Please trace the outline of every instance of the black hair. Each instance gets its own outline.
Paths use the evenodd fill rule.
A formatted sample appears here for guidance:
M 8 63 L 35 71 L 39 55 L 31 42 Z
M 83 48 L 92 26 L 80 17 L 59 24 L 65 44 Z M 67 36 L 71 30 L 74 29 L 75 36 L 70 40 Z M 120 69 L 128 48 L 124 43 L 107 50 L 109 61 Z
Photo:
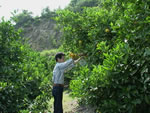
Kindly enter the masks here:
M 56 63 L 58 60 L 58 58 L 61 59 L 63 55 L 64 57 L 65 55 L 65 54 L 61 52 L 60 52 L 56 54 L 55 57 Z

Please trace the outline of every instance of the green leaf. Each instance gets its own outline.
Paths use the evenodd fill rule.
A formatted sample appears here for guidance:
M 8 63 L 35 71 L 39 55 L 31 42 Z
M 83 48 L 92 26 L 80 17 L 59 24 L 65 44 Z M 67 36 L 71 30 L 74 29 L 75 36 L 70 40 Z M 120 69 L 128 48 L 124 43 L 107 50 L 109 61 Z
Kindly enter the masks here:
M 150 105 L 150 100 L 149 96 L 145 95 L 145 102 Z
M 144 56 L 150 56 L 150 48 L 146 47 L 148 48 L 145 48 Z

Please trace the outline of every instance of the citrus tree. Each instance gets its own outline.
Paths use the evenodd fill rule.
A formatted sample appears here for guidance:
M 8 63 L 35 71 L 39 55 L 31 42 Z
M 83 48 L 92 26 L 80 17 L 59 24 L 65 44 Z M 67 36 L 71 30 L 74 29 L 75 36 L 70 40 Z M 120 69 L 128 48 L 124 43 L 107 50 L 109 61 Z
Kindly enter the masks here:
M 48 101 L 51 97 L 51 81 L 50 83 L 51 77 L 51 70 L 50 66 L 52 64 L 51 59 L 47 58 L 49 57 L 40 56 L 40 54 L 30 49 L 27 45 L 22 43 L 20 35 L 20 31 L 16 31 L 13 26 L 9 21 L 6 21 L 2 20 L 0 24 L 0 111 L 3 112 L 7 113 L 26 112 L 32 111 L 37 112 L 43 111 L 48 108 L 47 107 L 47 103 Z
M 138 1 L 140 0 L 122 1 L 117 0 L 115 1 L 110 0 L 104 1 L 102 0 L 99 7 L 90 8 L 86 8 L 81 12 L 74 12 L 67 10 L 58 12 L 57 22 L 63 27 L 64 35 L 64 47 L 66 51 L 71 51 L 75 53 L 85 53 L 86 55 L 85 60 L 87 61 L 87 65 L 81 68 L 77 71 L 75 73 L 77 77 L 72 81 L 70 86 L 73 92 L 71 93 L 75 96 L 81 98 L 82 102 L 86 104 L 90 104 L 97 107 L 97 111 L 101 111 L 103 113 L 145 113 L 150 112 L 150 71 L 150 33 L 150 12 L 149 1 Z

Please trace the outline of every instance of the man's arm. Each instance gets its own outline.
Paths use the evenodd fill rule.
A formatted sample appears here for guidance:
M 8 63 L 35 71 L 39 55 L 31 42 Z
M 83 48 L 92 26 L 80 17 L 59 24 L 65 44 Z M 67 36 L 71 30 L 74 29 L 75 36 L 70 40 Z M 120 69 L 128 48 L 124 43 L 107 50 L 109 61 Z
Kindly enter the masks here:
M 64 72 L 66 72 L 72 69 L 75 65 L 76 64 L 83 58 L 81 57 L 76 60 L 74 60 L 74 62 L 68 66 L 68 69 Z
M 68 68 L 68 66 L 72 64 L 73 62 L 74 64 L 74 60 L 72 59 L 70 59 L 62 63 L 59 63 L 59 67 L 60 69 L 64 69 Z

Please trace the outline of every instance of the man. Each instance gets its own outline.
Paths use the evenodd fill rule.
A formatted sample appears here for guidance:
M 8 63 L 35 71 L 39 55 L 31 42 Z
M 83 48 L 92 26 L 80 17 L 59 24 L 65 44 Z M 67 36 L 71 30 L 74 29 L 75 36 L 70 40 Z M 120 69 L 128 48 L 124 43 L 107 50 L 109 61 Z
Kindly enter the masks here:
M 76 60 L 75 60 L 72 58 L 66 61 L 65 60 L 65 54 L 61 52 L 60 52 L 58 53 L 57 53 L 55 57 L 56 63 L 56 64 L 53 71 L 53 76 L 52 81 L 53 79 L 53 85 L 52 94 L 54 97 L 54 113 L 63 113 L 63 108 L 62 103 L 63 95 L 64 79 L 64 72 L 68 69 L 74 67 L 74 66 L 81 58 L 81 57 Z

